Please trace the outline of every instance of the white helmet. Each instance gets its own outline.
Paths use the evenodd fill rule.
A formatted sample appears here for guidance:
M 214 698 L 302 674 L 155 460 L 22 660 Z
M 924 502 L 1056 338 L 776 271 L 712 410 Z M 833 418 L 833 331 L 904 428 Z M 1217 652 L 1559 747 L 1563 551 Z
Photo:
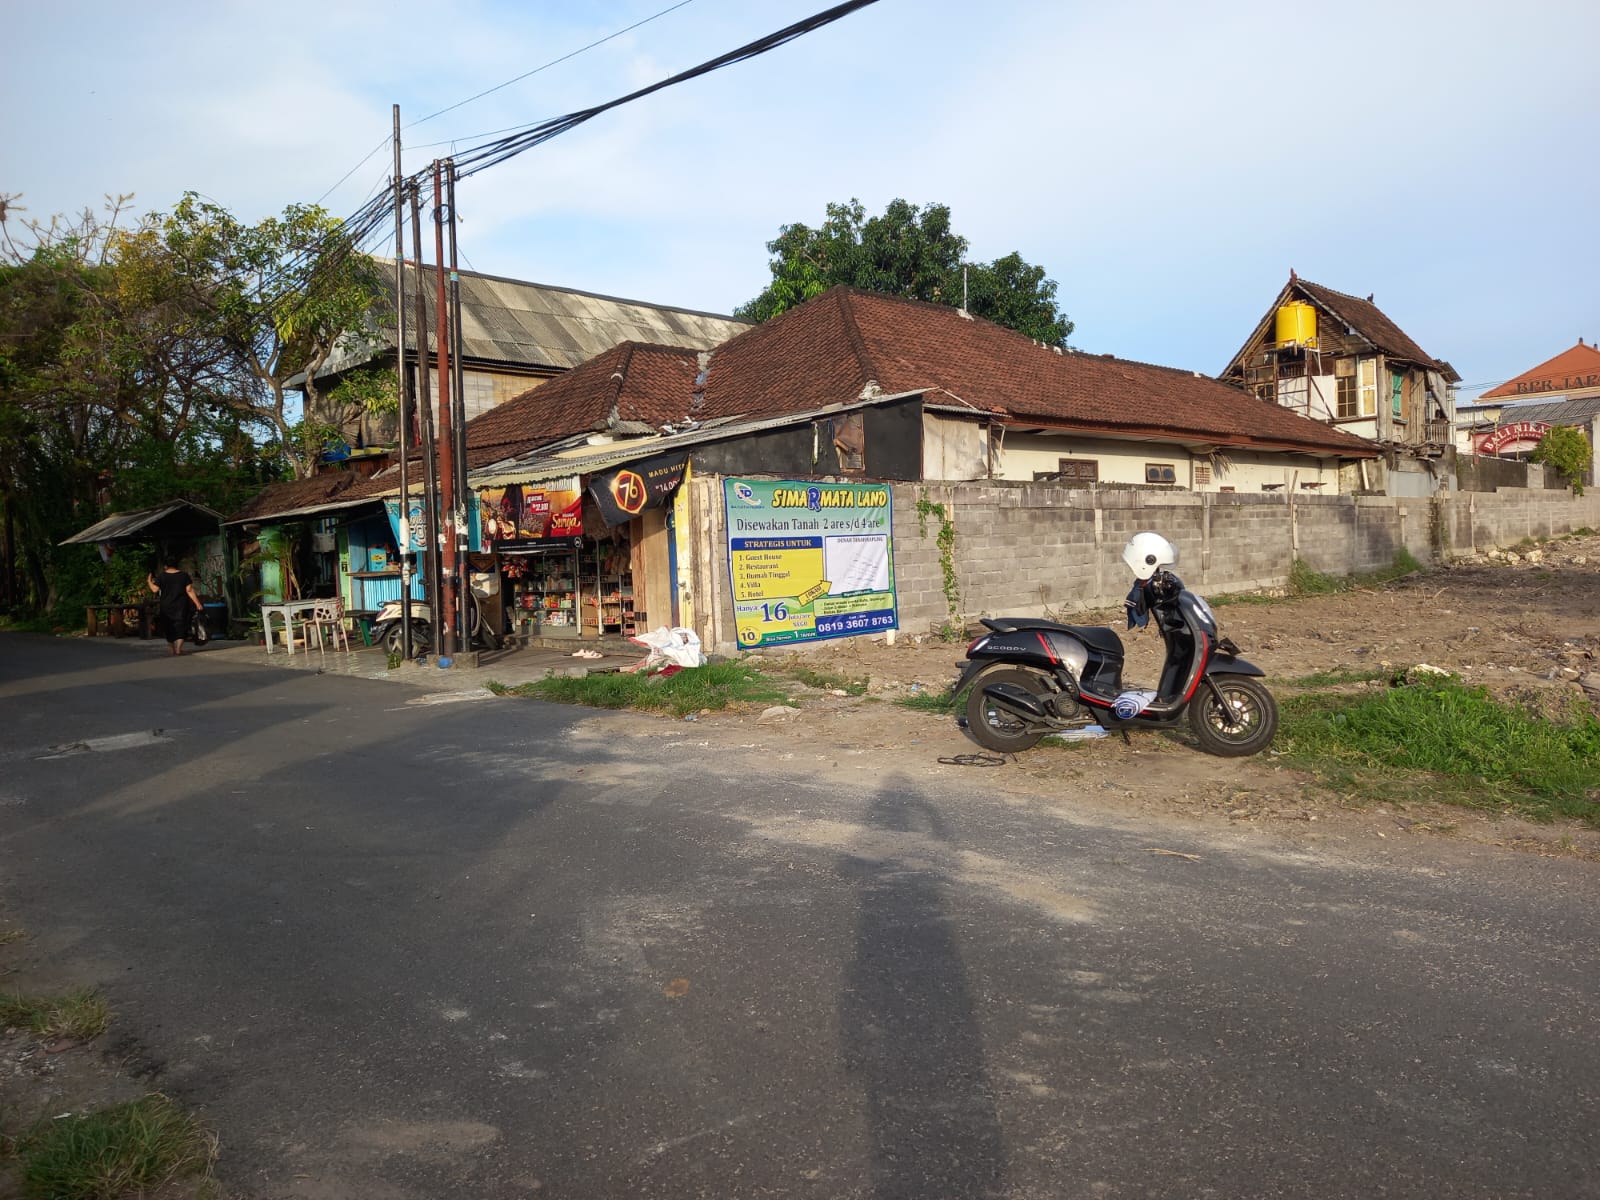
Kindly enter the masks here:
M 1140 581 L 1147 581 L 1160 569 L 1176 565 L 1178 561 L 1178 551 L 1167 539 L 1152 531 L 1142 531 L 1134 535 L 1124 547 L 1121 558 Z

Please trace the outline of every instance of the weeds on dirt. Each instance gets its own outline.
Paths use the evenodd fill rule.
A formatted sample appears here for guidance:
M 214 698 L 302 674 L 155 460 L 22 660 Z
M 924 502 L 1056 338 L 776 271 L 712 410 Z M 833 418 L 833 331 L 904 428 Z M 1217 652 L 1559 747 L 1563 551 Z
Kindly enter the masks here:
M 1424 570 L 1422 565 L 1406 548 L 1402 547 L 1395 554 L 1391 566 L 1376 571 L 1347 576 L 1334 576 L 1317 571 L 1301 559 L 1295 559 L 1291 564 L 1287 586 L 1282 593 L 1266 592 L 1232 593 L 1211 597 L 1208 602 L 1214 607 L 1236 604 L 1263 604 L 1276 603 L 1285 597 L 1296 598 L 1336 594 L 1362 588 L 1376 587 Z
M 1361 669 L 1337 668 L 1274 681 L 1284 687 L 1308 690 L 1326 688 L 1355 683 L 1362 683 L 1390 679 L 1392 672 L 1383 669 L 1367 668 Z
M 1354 696 L 1315 692 L 1284 699 L 1280 742 L 1287 760 L 1312 770 L 1333 787 L 1401 802 L 1404 795 L 1387 785 L 1433 775 L 1441 783 L 1434 798 L 1447 803 L 1516 813 L 1537 821 L 1568 817 L 1600 828 L 1600 719 L 1575 708 L 1566 721 L 1552 722 L 1531 711 L 1494 700 L 1484 688 L 1468 687 L 1454 680 L 1435 680 Z
M 67 1038 L 85 1042 L 103 1033 L 109 1022 L 110 1012 L 104 998 L 92 989 L 79 989 L 61 996 L 51 997 L 29 997 L 10 992 L 0 993 L 0 1025 L 19 1027 L 43 1038 Z
M 789 697 L 758 669 L 746 662 L 711 663 L 671 675 L 612 672 L 591 674 L 581 677 L 555 676 L 511 687 L 492 682 L 487 687 L 497 695 L 512 695 L 599 708 L 662 711 L 681 716 L 702 711 L 719 711 L 738 704 L 769 704 L 783 702 Z
M 20 1165 L 25 1196 L 42 1200 L 113 1200 L 132 1195 L 143 1196 L 174 1181 L 208 1177 L 218 1148 L 215 1137 L 167 1096 L 156 1093 L 101 1111 L 45 1120 L 15 1142 L 14 1154 Z
M 807 665 L 792 663 L 764 663 L 759 664 L 758 669 L 767 676 L 791 679 L 807 687 L 823 691 L 842 691 L 851 696 L 860 696 L 866 694 L 871 678 L 867 676 L 852 677 L 839 673 L 820 670 Z

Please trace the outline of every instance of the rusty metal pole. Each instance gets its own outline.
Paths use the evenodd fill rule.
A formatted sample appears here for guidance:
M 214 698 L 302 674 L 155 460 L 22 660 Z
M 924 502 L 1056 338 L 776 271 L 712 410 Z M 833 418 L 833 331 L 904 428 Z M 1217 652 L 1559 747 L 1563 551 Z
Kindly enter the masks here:
M 439 613 L 442 606 L 438 566 L 438 509 L 430 383 L 427 367 L 427 334 L 426 293 L 422 285 L 422 261 L 421 218 L 419 188 L 414 184 L 410 190 L 413 234 L 414 266 L 417 273 L 416 299 L 417 318 L 416 322 L 419 436 L 422 445 L 425 525 L 424 555 L 425 573 L 424 590 L 430 613 L 430 624 L 435 646 L 439 645 Z
M 412 657 L 411 639 L 411 584 L 413 572 L 409 518 L 409 479 L 410 413 L 409 394 L 410 382 L 407 371 L 404 272 L 404 206 L 403 201 L 400 108 L 396 103 L 393 108 L 394 162 L 396 334 L 398 423 L 397 444 L 400 489 L 399 512 L 397 525 L 401 571 L 401 655 L 404 662 Z
M 441 658 L 452 659 L 455 653 L 455 610 L 458 604 L 457 591 L 460 586 L 456 548 L 456 527 L 459 515 L 454 476 L 454 444 L 451 408 L 449 328 L 444 260 L 443 201 L 440 161 L 435 159 L 432 165 L 436 262 L 436 333 L 438 362 L 439 478 L 441 493 L 441 520 L 442 593 L 439 613 Z
M 458 261 L 455 164 L 451 158 L 445 162 L 446 208 L 448 214 L 449 302 L 451 325 L 451 340 L 455 350 L 452 360 L 452 414 L 454 436 L 455 487 L 460 514 L 456 528 L 458 561 L 461 565 L 456 628 L 460 634 L 460 646 L 463 652 L 471 652 L 474 626 L 469 614 L 471 574 L 467 555 L 470 547 L 470 507 L 474 502 L 467 486 L 468 472 L 461 306 Z

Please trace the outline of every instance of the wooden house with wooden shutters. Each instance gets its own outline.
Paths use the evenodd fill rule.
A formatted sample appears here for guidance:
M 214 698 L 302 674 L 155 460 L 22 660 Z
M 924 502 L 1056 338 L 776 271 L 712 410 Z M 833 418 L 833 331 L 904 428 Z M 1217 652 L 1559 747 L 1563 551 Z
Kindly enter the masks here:
M 1455 406 L 1454 387 L 1461 379 L 1449 363 L 1431 356 L 1374 304 L 1372 295 L 1362 299 L 1301 279 L 1292 270 L 1288 281 L 1248 339 L 1219 376 L 1258 398 L 1416 457 L 1439 457 L 1451 445 Z

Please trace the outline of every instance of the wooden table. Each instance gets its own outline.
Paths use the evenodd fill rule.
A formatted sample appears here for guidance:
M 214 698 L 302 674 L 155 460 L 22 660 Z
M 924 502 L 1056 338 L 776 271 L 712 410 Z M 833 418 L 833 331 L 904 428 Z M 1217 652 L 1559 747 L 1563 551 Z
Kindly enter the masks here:
M 152 602 L 125 602 L 86 605 L 86 631 L 89 636 L 128 636 L 128 626 L 130 621 L 139 637 L 147 639 L 152 636 L 156 607 Z

